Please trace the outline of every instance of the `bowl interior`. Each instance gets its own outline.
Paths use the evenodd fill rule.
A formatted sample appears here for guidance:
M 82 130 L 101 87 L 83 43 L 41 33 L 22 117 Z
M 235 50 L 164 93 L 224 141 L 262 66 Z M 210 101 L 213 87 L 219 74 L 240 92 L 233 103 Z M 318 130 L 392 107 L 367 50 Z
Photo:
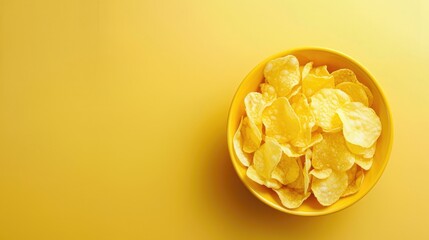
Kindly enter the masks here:
M 351 205 L 363 197 L 376 183 L 380 177 L 388 161 L 392 144 L 392 122 L 389 107 L 382 91 L 380 87 L 370 73 L 362 66 L 348 56 L 332 50 L 320 48 L 300 48 L 290 50 L 274 55 L 257 65 L 245 78 L 239 87 L 234 97 L 229 113 L 227 134 L 228 146 L 231 158 L 239 177 L 254 195 L 270 206 L 281 211 L 297 215 L 312 216 L 323 215 L 341 210 Z M 381 119 L 382 127 L 382 132 L 377 144 L 377 148 L 372 168 L 366 172 L 364 181 L 359 192 L 351 196 L 341 199 L 329 207 L 324 207 L 319 204 L 313 195 L 308 199 L 297 209 L 288 209 L 283 207 L 275 192 L 250 180 L 246 175 L 246 167 L 242 166 L 234 153 L 232 140 L 241 118 L 245 114 L 244 107 L 244 99 L 247 93 L 257 90 L 260 83 L 263 82 L 263 69 L 267 62 L 273 59 L 284 56 L 290 54 L 297 56 L 301 66 L 310 61 L 314 61 L 314 66 L 327 65 L 330 72 L 342 68 L 350 68 L 357 76 L 358 80 L 369 88 L 374 96 L 374 102 L 372 107 Z

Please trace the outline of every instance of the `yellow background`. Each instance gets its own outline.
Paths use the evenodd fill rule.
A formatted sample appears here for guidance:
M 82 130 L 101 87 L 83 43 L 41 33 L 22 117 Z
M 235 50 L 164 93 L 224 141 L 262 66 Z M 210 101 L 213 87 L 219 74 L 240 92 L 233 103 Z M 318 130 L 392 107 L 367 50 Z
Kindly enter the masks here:
M 429 6 L 428 1 L 283 1 L 279 0 L 261 1 L 110 1 L 106 0 L 32 1 L 0 0 L 0 239 L 292 239 L 312 237 L 319 239 L 426 238 L 429 215 L 429 163 L 428 159 L 429 101 Z M 228 109 L 234 93 L 242 79 L 255 65 L 268 56 L 286 49 L 306 45 L 329 47 L 350 55 L 367 67 L 383 88 L 391 105 L 395 130 L 395 138 L 390 162 L 377 186 L 363 199 L 351 207 L 338 213 L 321 217 L 296 217 L 273 210 L 252 196 L 235 174 L 228 154 L 226 142 L 226 124 Z

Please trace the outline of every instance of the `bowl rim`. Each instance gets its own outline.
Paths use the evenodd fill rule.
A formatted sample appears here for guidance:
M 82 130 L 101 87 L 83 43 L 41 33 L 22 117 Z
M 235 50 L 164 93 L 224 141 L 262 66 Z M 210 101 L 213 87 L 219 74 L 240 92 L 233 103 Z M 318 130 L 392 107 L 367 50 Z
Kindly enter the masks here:
M 292 48 L 278 52 L 267 57 L 260 62 L 243 78 L 235 92 L 228 111 L 227 126 L 227 142 L 229 155 L 237 175 L 240 167 L 235 155 L 232 145 L 233 137 L 235 132 L 229 131 L 232 123 L 231 114 L 232 108 L 235 104 L 239 90 L 243 87 L 247 79 L 252 75 L 264 64 L 270 59 L 272 59 L 289 54 L 293 54 L 293 52 L 308 51 L 322 51 L 337 55 L 346 59 L 360 68 L 370 79 L 374 84 L 379 92 L 382 99 L 385 104 L 388 118 L 388 123 L 390 123 L 390 138 L 388 141 L 388 145 L 385 157 L 386 159 L 375 177 L 375 181 L 367 190 L 364 194 L 349 204 L 340 207 L 327 210 L 309 212 L 305 211 L 298 211 L 294 209 L 290 209 L 283 207 L 279 207 L 260 195 L 256 190 L 252 189 L 249 185 L 244 182 L 243 178 L 239 177 L 240 180 L 252 194 L 267 205 L 282 212 L 299 216 L 317 216 L 328 215 L 345 209 L 353 205 L 369 193 L 375 186 L 377 184 L 387 165 L 390 160 L 390 156 L 393 144 L 394 134 L 394 128 L 390 104 L 387 100 L 385 92 L 372 74 L 360 63 L 348 55 L 339 51 L 324 47 L 312 46 L 303 46 Z

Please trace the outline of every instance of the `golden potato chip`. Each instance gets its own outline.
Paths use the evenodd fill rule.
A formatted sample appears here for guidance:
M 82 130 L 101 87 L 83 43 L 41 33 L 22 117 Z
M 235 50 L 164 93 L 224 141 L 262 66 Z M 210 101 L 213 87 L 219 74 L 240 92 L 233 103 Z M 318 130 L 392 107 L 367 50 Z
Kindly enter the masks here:
M 327 69 L 327 66 L 325 65 L 321 66 L 319 66 L 311 69 L 310 73 L 311 73 L 317 76 L 329 76 L 331 75 Z
M 369 170 L 372 166 L 373 162 L 373 158 L 367 158 L 361 157 L 357 157 L 355 163 L 363 169 L 365 170 Z
M 344 197 L 352 195 L 358 192 L 359 191 L 364 178 L 364 171 L 360 168 L 358 168 L 355 164 L 351 169 L 347 171 L 348 177 L 348 184 L 347 188 L 342 195 L 342 197 Z
M 306 65 L 302 67 L 301 74 L 301 79 L 307 78 L 306 77 L 310 72 L 313 66 L 313 62 L 309 62 L 305 64 Z
M 377 140 L 381 133 L 381 122 L 379 118 L 373 109 L 365 106 L 359 102 L 351 102 L 344 105 L 336 111 L 343 124 L 343 133 L 345 138 L 348 142 L 362 147 L 367 148 L 371 147 Z
M 316 125 L 320 126 L 325 132 L 330 132 L 337 131 L 341 130 L 342 124 L 336 112 L 339 108 L 350 101 L 350 97 L 342 91 L 338 89 L 323 89 L 311 97 L 310 107 L 314 116 L 316 121 Z
M 266 136 L 274 138 L 280 143 L 285 143 L 297 137 L 300 131 L 300 123 L 298 117 L 294 111 L 289 103 L 288 99 L 284 97 L 280 97 L 275 100 L 270 106 L 266 107 L 263 113 L 262 117 L 262 121 L 265 127 Z
M 268 140 L 254 153 L 253 162 L 256 171 L 259 175 L 265 179 L 270 179 L 272 173 L 274 169 L 280 161 L 283 153 L 281 148 L 276 142 Z
M 344 137 L 340 131 L 336 133 L 327 133 L 323 134 L 323 140 L 319 143 L 313 146 L 313 153 L 312 164 L 315 169 L 323 169 L 330 168 L 335 171 L 345 171 L 351 168 L 355 161 L 358 156 L 350 152 L 347 147 L 345 141 Z
M 303 164 L 300 158 L 298 158 L 297 161 L 299 168 L 299 174 L 296 180 L 291 183 L 287 184 L 286 186 L 289 188 L 297 190 L 304 192 L 305 185 L 304 180 L 304 176 L 303 172 L 304 172 Z
M 305 150 L 303 151 L 299 151 L 301 150 L 289 144 L 281 144 L 281 148 L 284 154 L 285 154 L 289 157 L 299 157 L 304 155 L 305 154 Z
M 243 120 L 243 118 L 241 118 L 241 120 L 237 130 L 234 136 L 233 141 L 233 145 L 235 153 L 240 162 L 245 166 L 248 167 L 252 161 L 252 155 L 243 151 L 243 141 L 241 131 Z
M 300 169 L 296 158 L 291 158 L 283 154 L 283 155 L 280 161 L 273 171 L 271 175 L 272 178 L 275 179 L 281 183 L 281 184 L 286 185 L 290 183 L 295 181 L 298 178 Z
M 246 175 L 252 180 L 257 183 L 261 185 L 265 185 L 266 187 L 274 189 L 278 189 L 282 187 L 282 184 L 276 180 L 274 179 L 265 179 L 258 174 L 255 169 L 253 165 L 252 165 L 250 166 L 249 166 L 246 172 Z
M 282 187 L 282 188 L 275 190 L 274 190 L 278 195 L 281 201 L 282 205 L 286 207 L 287 208 L 294 209 L 299 207 L 310 195 L 310 193 L 305 193 L 301 191 L 293 189 L 286 187 Z
M 316 133 L 312 133 L 311 139 L 310 143 L 306 146 L 302 148 L 296 148 L 298 149 L 293 152 L 299 153 L 302 153 L 306 151 L 308 149 L 312 147 L 323 140 L 323 135 L 320 133 L 314 132 Z
M 296 85 L 288 95 L 287 98 L 290 100 L 295 96 L 300 93 L 301 93 L 301 89 L 302 89 L 300 85 L 297 85 L 297 87 Z
M 360 86 L 361 85 L 365 92 L 367 96 L 368 100 L 368 106 L 372 106 L 373 102 L 373 95 L 369 88 L 363 84 L 359 82 Z
M 245 117 L 242 122 L 242 126 L 241 133 L 243 141 L 243 151 L 249 153 L 256 151 L 259 147 L 261 143 L 262 139 L 262 135 L 261 130 L 257 127 L 255 123 L 247 117 Z
M 340 69 L 333 72 L 332 73 L 333 76 L 335 81 L 335 85 L 337 85 L 344 82 L 350 82 L 357 83 L 358 81 L 355 74 L 352 70 L 348 69 Z
M 304 94 L 299 94 L 295 96 L 296 102 L 292 103 L 292 107 L 298 117 L 300 122 L 301 130 L 296 138 L 292 139 L 291 144 L 297 147 L 303 147 L 308 146 L 311 140 L 312 135 L 311 134 L 311 129 L 315 124 L 315 120 L 310 108 L 307 98 Z
M 267 105 L 271 104 L 271 102 L 275 100 L 277 97 L 274 87 L 267 83 L 261 83 L 260 86 L 261 92 L 265 101 Z
M 360 146 L 352 144 L 346 141 L 346 144 L 349 150 L 353 153 L 357 155 L 363 156 L 365 158 L 371 158 L 374 156 L 376 148 L 376 143 L 374 143 L 371 147 L 367 148 L 364 148 Z
M 342 195 L 347 188 L 348 184 L 348 177 L 346 172 L 333 171 L 328 178 L 324 179 L 319 179 L 315 177 L 313 178 L 311 186 L 312 191 L 319 203 L 324 206 L 329 206 L 336 202 Z
M 264 71 L 265 80 L 275 88 L 276 92 L 279 97 L 284 97 L 288 95 L 291 91 L 293 87 L 297 85 L 300 81 L 300 76 L 299 63 L 297 58 L 291 54 L 287 56 L 283 57 L 272 60 L 266 64 Z
M 310 73 L 302 80 L 302 91 L 307 97 L 311 97 L 311 96 L 319 91 L 319 90 L 327 88 L 333 88 L 335 87 L 334 83 L 334 79 L 332 75 L 326 76 L 320 76 Z
M 310 172 L 310 174 L 319 179 L 324 179 L 328 178 L 331 174 L 332 173 L 332 169 L 328 168 L 324 168 L 326 169 L 312 169 Z
M 307 194 L 309 189 L 311 178 L 310 174 L 309 174 L 311 166 L 312 151 L 309 149 L 308 149 L 305 154 L 305 160 L 303 170 L 303 174 L 304 190 L 304 194 Z
M 336 88 L 341 90 L 347 94 L 348 94 L 352 102 L 360 102 L 366 106 L 368 106 L 368 98 L 366 93 L 364 89 L 361 84 L 350 82 L 344 82 L 337 85 Z
M 257 126 L 261 126 L 262 122 L 262 113 L 266 106 L 267 105 L 262 94 L 258 92 L 251 92 L 246 95 L 246 96 L 244 100 L 246 114 L 247 114 L 248 118 L 252 120 Z

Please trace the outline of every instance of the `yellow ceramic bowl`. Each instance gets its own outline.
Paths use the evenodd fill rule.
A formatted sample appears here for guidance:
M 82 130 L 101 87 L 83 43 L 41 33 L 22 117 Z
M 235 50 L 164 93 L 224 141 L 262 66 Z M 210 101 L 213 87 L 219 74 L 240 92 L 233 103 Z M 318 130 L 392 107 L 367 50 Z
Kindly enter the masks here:
M 347 55 L 326 48 L 308 47 L 302 47 L 289 50 L 276 54 L 263 61 L 254 68 L 245 78 L 239 87 L 233 99 L 230 109 L 228 118 L 227 137 L 229 152 L 234 166 L 239 177 L 245 185 L 255 196 L 268 205 L 280 211 L 296 215 L 309 216 L 315 216 L 329 214 L 343 209 L 355 203 L 368 193 L 375 185 L 382 174 L 388 162 L 393 140 L 393 132 L 391 112 L 385 95 L 373 76 L 360 64 Z M 301 65 L 310 61 L 314 61 L 314 66 L 327 65 L 330 72 L 342 68 L 349 68 L 356 74 L 358 79 L 370 89 L 374 96 L 374 102 L 372 107 L 377 113 L 381 120 L 382 126 L 382 132 L 377 144 L 377 148 L 372 168 L 366 173 L 364 181 L 359 192 L 351 196 L 341 199 L 329 207 L 324 207 L 319 204 L 313 195 L 308 199 L 298 209 L 288 209 L 283 206 L 275 192 L 250 180 L 246 175 L 246 168 L 240 163 L 235 154 L 233 148 L 233 136 L 237 129 L 241 117 L 245 114 L 244 109 L 244 99 L 247 93 L 257 90 L 259 85 L 263 80 L 263 69 L 267 62 L 273 59 L 290 54 L 295 55 L 298 59 Z

